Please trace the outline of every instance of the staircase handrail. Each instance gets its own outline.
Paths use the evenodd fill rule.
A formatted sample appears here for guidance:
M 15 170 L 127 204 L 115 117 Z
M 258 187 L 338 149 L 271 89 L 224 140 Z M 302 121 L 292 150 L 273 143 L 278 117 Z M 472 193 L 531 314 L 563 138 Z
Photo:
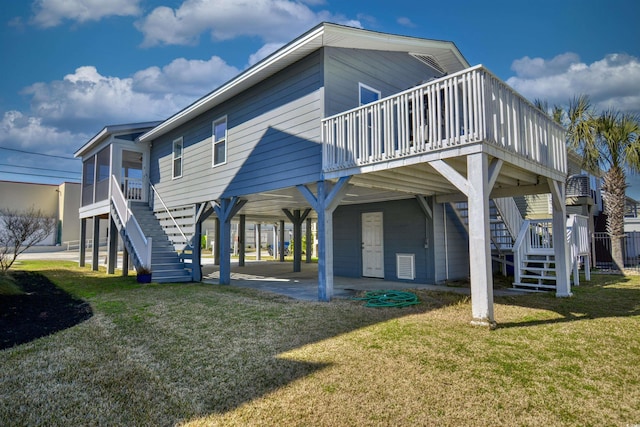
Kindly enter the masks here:
M 513 251 L 515 252 L 520 250 L 522 245 L 525 241 L 530 241 L 530 239 L 525 239 L 527 238 L 529 233 L 531 220 L 524 220 L 513 246 Z
M 502 198 L 494 198 L 494 204 L 511 235 L 515 240 L 519 234 L 524 221 L 515 201 L 512 197 L 506 197 Z
M 570 255 L 571 259 L 569 265 L 573 272 L 574 286 L 579 285 L 579 262 L 582 257 L 585 264 L 585 276 L 586 280 L 590 280 L 590 261 L 589 257 L 591 249 L 589 243 L 588 217 L 581 215 L 573 214 L 568 217 L 566 224 L 567 232 L 567 239 L 570 249 Z
M 514 255 L 514 278 L 516 283 L 520 283 L 521 267 L 523 260 L 524 253 L 523 242 L 530 242 L 529 234 L 530 226 L 530 220 L 524 220 L 519 233 L 514 243 L 512 248 Z
M 156 196 L 157 196 L 165 210 L 180 233 L 184 240 L 186 245 L 190 244 L 186 236 L 183 232 L 181 228 L 169 210 L 161 196 L 153 184 L 149 183 L 150 187 Z
M 111 176 L 111 198 L 117 215 L 130 241 L 136 256 L 140 262 L 141 266 L 150 269 L 151 267 L 151 246 L 152 242 L 151 238 L 147 238 L 144 234 L 140 226 L 128 205 L 128 203 L 121 190 L 115 175 Z

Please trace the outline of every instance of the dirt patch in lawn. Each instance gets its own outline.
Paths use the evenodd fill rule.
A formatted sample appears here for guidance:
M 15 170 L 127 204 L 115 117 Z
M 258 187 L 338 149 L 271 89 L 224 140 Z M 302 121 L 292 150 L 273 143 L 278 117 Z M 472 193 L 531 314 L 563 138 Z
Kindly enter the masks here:
M 93 313 L 89 304 L 68 294 L 59 288 L 43 275 L 31 272 L 16 271 L 11 273 L 16 284 L 24 293 L 19 295 L 0 295 L 0 349 L 10 348 L 15 345 L 22 344 L 73 326 L 91 317 Z

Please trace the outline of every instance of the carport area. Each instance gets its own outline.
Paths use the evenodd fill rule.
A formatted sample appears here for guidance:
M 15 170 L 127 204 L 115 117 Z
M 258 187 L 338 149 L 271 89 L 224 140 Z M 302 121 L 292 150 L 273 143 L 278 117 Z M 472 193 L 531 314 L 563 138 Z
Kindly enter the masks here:
M 231 286 L 246 287 L 277 294 L 300 300 L 311 301 L 318 301 L 318 267 L 316 263 L 302 264 L 302 272 L 293 272 L 291 262 L 261 261 L 247 261 L 243 267 L 238 266 L 238 261 L 231 261 Z M 388 289 L 397 290 L 418 289 L 461 293 L 469 295 L 471 289 L 464 287 L 457 287 L 442 285 L 423 284 L 408 282 L 391 281 L 373 278 L 355 278 L 334 276 L 334 298 L 350 298 L 362 291 L 370 291 Z M 204 283 L 219 285 L 219 266 L 204 262 L 202 267 Z M 496 295 L 508 294 L 507 295 L 521 294 L 521 292 L 513 289 L 502 289 L 494 291 Z

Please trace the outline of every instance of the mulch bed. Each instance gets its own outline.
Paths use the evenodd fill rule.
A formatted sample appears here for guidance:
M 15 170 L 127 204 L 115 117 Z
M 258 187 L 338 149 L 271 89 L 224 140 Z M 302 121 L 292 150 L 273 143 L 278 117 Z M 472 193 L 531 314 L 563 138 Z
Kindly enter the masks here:
M 25 343 L 70 327 L 90 318 L 93 314 L 90 305 L 84 301 L 74 297 L 55 286 L 51 281 L 41 274 L 31 272 L 15 271 L 11 273 L 16 283 L 23 291 L 24 295 L 0 295 L 0 349 L 9 348 L 16 345 Z

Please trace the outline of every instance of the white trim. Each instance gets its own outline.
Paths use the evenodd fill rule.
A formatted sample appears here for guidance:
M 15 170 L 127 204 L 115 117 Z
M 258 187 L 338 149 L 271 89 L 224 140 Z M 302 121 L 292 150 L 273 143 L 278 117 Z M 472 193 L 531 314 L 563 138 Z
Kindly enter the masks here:
M 362 89 L 364 89 L 377 94 L 378 98 L 375 100 L 370 102 L 374 102 L 380 100 L 382 97 L 381 91 L 365 84 L 360 82 L 358 84 L 358 101 L 360 106 L 364 105 L 362 101 Z
M 217 167 L 226 164 L 228 160 L 228 123 L 227 114 L 212 121 L 212 135 L 211 139 L 212 143 L 212 167 Z M 225 126 L 225 130 L 224 141 L 216 141 L 215 128 L 216 124 L 223 122 L 224 120 Z M 216 149 L 216 145 L 220 144 L 224 142 L 224 161 L 216 163 L 215 159 Z
M 172 179 L 177 179 L 183 177 L 184 157 L 184 141 L 182 135 L 181 137 L 174 139 L 172 143 Z M 175 174 L 175 161 L 179 159 L 175 157 L 176 148 L 176 144 L 179 143 L 181 147 L 180 150 L 180 154 L 179 158 L 180 162 L 180 174 L 178 175 Z
M 152 122 L 147 122 L 127 124 L 106 126 L 79 149 L 74 153 L 74 157 L 86 156 L 88 150 L 94 148 L 95 145 L 103 141 L 106 137 L 111 136 L 117 139 L 118 134 L 120 135 L 146 129 L 150 130 L 163 123 L 159 121 L 154 121 Z
M 433 55 L 450 74 L 469 67 L 469 64 L 453 42 L 419 38 L 383 33 L 327 23 L 322 23 L 317 26 L 229 81 L 139 137 L 142 142 L 150 141 L 161 136 L 228 99 L 283 69 L 321 47 L 328 46 L 423 53 Z

